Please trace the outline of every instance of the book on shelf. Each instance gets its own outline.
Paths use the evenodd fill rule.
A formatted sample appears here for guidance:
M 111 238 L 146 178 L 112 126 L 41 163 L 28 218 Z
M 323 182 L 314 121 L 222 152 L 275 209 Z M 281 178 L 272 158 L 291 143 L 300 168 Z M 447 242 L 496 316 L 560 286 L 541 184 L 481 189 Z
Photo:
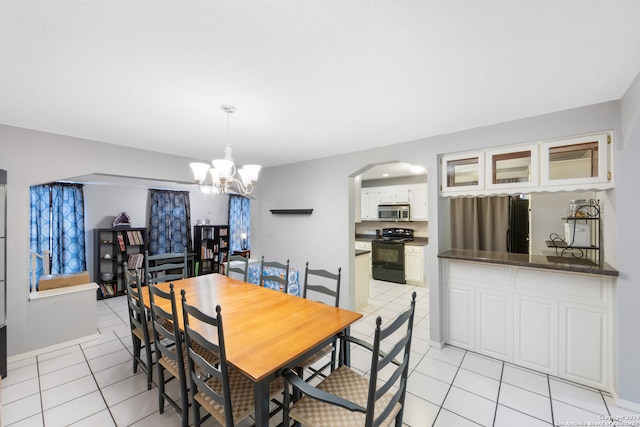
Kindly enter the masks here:
M 126 245 L 125 247 L 124 239 L 122 234 L 118 233 L 117 237 L 118 239 L 119 248 L 122 252 L 126 251 Z
M 136 253 L 138 254 L 129 254 L 127 262 L 127 268 L 130 270 L 134 269 L 138 269 L 142 267 L 144 259 L 144 254 L 140 253 Z
M 127 231 L 127 237 L 128 239 L 130 244 L 135 245 L 141 245 L 144 243 L 141 231 L 137 230 L 129 230 L 131 231 Z
M 115 295 L 115 289 L 112 285 L 106 284 L 101 284 L 100 287 L 101 292 L 103 297 L 110 297 Z

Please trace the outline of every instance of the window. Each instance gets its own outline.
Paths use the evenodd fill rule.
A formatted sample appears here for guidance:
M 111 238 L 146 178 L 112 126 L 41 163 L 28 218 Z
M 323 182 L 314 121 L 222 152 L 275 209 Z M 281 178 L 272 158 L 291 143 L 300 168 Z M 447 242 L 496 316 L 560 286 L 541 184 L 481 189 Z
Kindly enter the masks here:
M 35 264 L 31 264 L 31 280 L 30 287 L 31 291 L 35 291 L 40 277 L 44 271 L 44 263 L 50 263 L 50 270 L 51 274 L 77 273 L 86 270 L 83 186 L 79 184 L 53 183 L 43 185 L 31 186 L 30 191 L 30 250 L 39 256 Z M 51 257 L 41 258 L 45 253 L 49 251 Z
M 150 199 L 149 242 L 149 253 L 153 255 L 167 253 L 179 253 L 191 250 L 190 198 L 189 197 L 189 192 L 183 191 L 159 190 L 149 190 Z
M 229 200 L 229 210 L 230 246 L 230 252 L 250 249 L 250 200 L 245 197 L 237 195 L 230 195 Z

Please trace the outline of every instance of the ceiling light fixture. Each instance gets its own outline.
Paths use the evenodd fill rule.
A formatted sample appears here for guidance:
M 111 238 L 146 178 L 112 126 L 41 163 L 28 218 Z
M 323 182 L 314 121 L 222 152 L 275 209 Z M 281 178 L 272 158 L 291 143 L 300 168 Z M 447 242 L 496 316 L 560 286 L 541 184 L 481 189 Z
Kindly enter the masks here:
M 205 193 L 217 193 L 215 194 L 234 192 L 242 195 L 246 195 L 251 193 L 257 181 L 261 166 L 254 164 L 245 165 L 237 171 L 241 179 L 236 178 L 236 167 L 232 157 L 232 150 L 230 145 L 229 128 L 229 115 L 235 111 L 235 107 L 231 105 L 222 105 L 221 110 L 227 114 L 227 143 L 224 153 L 224 159 L 216 159 L 211 162 L 213 167 L 206 163 L 189 163 L 193 172 L 195 181 L 199 186 L 201 191 Z M 213 184 L 206 184 L 207 172 L 211 175 Z

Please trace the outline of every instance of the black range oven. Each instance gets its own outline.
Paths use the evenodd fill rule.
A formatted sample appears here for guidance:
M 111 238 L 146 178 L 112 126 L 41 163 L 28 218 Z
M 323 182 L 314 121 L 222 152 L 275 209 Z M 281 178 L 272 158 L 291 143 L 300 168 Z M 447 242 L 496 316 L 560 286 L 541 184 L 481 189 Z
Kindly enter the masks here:
M 372 241 L 372 275 L 374 279 L 398 283 L 405 284 L 404 242 L 413 240 L 413 230 L 401 228 L 383 228 L 381 237 Z

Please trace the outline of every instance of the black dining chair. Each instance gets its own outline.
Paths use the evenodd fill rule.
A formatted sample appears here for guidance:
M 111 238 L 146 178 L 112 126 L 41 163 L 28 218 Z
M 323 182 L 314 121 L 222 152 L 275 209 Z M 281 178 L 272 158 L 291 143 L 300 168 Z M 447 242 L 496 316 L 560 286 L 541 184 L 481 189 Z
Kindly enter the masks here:
M 174 287 L 170 282 L 170 291 L 166 292 L 155 285 L 149 285 L 149 293 L 158 378 L 159 402 L 159 413 L 164 413 L 165 400 L 169 402 L 182 417 L 182 427 L 189 427 L 188 414 L 189 400 L 186 379 L 182 337 L 180 330 L 177 324 L 178 320 Z M 173 398 L 166 392 L 166 384 L 174 379 L 178 381 L 180 402 Z M 165 310 L 161 305 L 167 305 L 171 307 L 170 311 Z
M 265 261 L 264 256 L 261 257 L 261 258 L 259 286 L 265 287 L 265 282 L 271 282 L 276 284 L 281 292 L 288 293 L 288 280 L 290 264 L 288 259 L 285 264 L 275 261 Z M 275 269 L 283 273 L 274 274 L 269 272 L 265 273 L 266 268 Z
M 147 285 L 172 281 L 188 277 L 188 270 L 187 251 L 185 247 L 185 251 L 180 253 L 168 253 L 149 255 L 148 251 L 145 252 L 145 272 Z
M 301 379 L 295 371 L 290 369 L 283 371 L 285 379 L 285 399 L 283 424 L 288 427 L 291 418 L 307 427 L 332 427 L 338 425 L 355 425 L 367 427 L 395 425 L 401 427 L 405 401 L 414 318 L 416 293 L 413 291 L 410 307 L 383 327 L 381 317 L 377 316 L 373 344 L 346 334 L 341 339 L 340 366 L 315 387 Z M 366 376 L 348 367 L 344 362 L 346 346 L 357 345 L 371 352 L 370 370 Z M 289 386 L 302 393 L 303 397 L 291 405 Z M 388 352 L 381 351 L 381 347 L 390 348 Z M 384 368 L 385 374 L 379 375 Z
M 133 349 L 133 372 L 137 373 L 138 366 L 141 366 L 147 374 L 147 385 L 150 390 L 152 386 L 153 368 L 152 355 L 153 351 L 152 346 L 154 337 L 151 322 L 147 320 L 147 313 L 141 288 L 143 282 L 142 273 L 137 269 L 129 271 L 127 262 L 123 262 L 123 266 L 124 278 Z M 142 356 L 142 350 L 144 350 L 144 360 Z
M 236 425 L 253 413 L 254 409 L 254 383 L 239 371 L 227 363 L 222 315 L 220 304 L 215 307 L 216 315 L 212 316 L 204 313 L 196 307 L 189 304 L 186 299 L 186 293 L 181 290 L 186 352 L 190 394 L 193 405 L 194 426 L 199 427 L 204 418 L 200 417 L 200 407 L 214 417 L 220 425 L 231 426 Z M 270 394 L 273 397 L 283 392 L 283 380 L 280 376 L 269 384 Z M 198 323 L 207 325 L 206 329 L 210 334 L 206 338 L 191 325 Z M 213 363 L 205 358 L 201 357 L 201 349 L 217 356 L 217 362 Z
M 230 276 L 230 273 L 236 273 L 242 275 L 242 280 L 246 282 L 248 275 L 248 266 L 249 258 L 238 255 L 229 255 L 227 259 L 227 263 L 225 271 L 226 276 Z
M 323 269 L 310 269 L 308 261 L 305 265 L 305 271 L 303 292 L 302 297 L 331 305 L 339 308 L 340 294 L 341 269 L 340 267 L 336 274 Z M 335 369 L 337 350 L 336 339 L 334 341 L 303 361 L 298 368 L 302 375 L 305 368 L 313 373 L 305 380 L 309 381 L 319 375 L 325 377 L 324 371 L 329 367 L 331 372 Z M 326 361 L 320 366 L 316 365 L 326 357 L 330 356 L 328 361 Z

